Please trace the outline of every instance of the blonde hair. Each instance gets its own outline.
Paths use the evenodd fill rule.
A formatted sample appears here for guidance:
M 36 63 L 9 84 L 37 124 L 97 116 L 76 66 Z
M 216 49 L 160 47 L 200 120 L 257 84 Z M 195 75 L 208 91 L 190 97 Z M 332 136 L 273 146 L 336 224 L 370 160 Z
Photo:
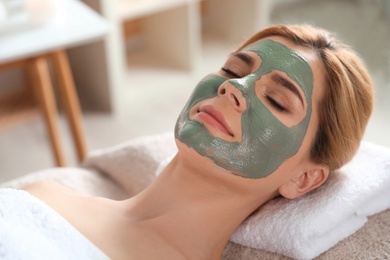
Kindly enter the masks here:
M 319 125 L 311 151 L 311 157 L 312 161 L 328 166 L 331 171 L 339 168 L 353 158 L 359 146 L 373 108 L 374 97 L 372 81 L 362 61 L 349 47 L 335 39 L 328 31 L 308 25 L 273 25 L 255 34 L 242 44 L 239 49 L 259 40 L 271 36 L 281 36 L 286 38 L 298 45 L 312 49 L 322 61 L 325 69 L 325 88 L 324 95 L 318 106 Z

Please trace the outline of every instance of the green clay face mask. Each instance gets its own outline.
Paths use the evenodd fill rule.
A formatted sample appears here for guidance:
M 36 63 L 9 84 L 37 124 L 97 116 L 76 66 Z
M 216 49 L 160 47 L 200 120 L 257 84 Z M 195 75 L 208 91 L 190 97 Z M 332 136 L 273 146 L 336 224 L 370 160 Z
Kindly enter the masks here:
M 309 124 L 312 111 L 311 99 L 313 88 L 313 75 L 310 67 L 303 57 L 280 43 L 270 40 L 262 40 L 244 48 L 244 51 L 251 51 L 256 53 L 262 61 L 260 67 L 252 73 L 241 78 L 235 79 L 227 79 L 211 73 L 199 82 L 179 117 L 175 129 L 175 137 L 201 155 L 210 159 L 218 166 L 236 175 L 255 179 L 267 177 L 273 172 L 287 159 L 296 154 L 301 145 Z M 214 136 L 209 133 L 201 122 L 189 119 L 189 110 L 200 101 L 216 97 L 220 86 L 227 81 L 240 90 L 247 104 L 241 118 L 242 132 L 242 140 L 238 142 L 230 142 Z M 263 76 L 273 71 L 283 72 L 302 89 L 307 106 L 304 118 L 298 123 L 290 127 L 283 124 L 262 102 L 256 94 L 255 83 Z

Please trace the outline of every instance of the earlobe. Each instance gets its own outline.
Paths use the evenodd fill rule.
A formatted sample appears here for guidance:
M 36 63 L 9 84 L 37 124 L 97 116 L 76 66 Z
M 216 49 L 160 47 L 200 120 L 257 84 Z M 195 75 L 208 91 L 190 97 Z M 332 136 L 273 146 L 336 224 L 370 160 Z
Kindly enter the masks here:
M 319 166 L 321 167 L 316 167 L 309 170 L 295 177 L 278 188 L 279 194 L 286 198 L 291 199 L 295 199 L 320 186 L 325 182 L 329 175 L 329 171 L 327 167 L 323 167 Z

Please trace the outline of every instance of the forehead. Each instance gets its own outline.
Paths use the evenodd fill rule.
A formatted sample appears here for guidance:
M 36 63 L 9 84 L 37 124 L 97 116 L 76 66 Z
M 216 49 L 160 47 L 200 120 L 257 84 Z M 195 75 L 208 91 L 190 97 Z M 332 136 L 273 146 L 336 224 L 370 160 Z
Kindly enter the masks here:
M 265 38 L 264 38 L 250 44 L 242 48 L 244 50 L 248 49 L 250 46 L 254 46 L 266 40 L 271 40 L 278 43 L 283 45 L 300 56 L 304 58 L 306 62 L 310 63 L 316 60 L 318 60 L 318 58 L 316 54 L 312 49 L 296 44 L 290 40 L 284 37 L 280 36 L 270 36 Z

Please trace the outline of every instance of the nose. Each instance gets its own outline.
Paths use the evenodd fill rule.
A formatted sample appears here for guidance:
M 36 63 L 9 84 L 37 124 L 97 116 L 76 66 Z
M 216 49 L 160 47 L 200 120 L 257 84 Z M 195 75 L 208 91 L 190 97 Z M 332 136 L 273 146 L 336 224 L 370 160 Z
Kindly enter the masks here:
M 246 107 L 246 101 L 241 91 L 234 86 L 229 82 L 226 82 L 220 86 L 218 90 L 218 96 L 224 97 L 228 99 L 228 100 L 234 107 L 238 112 L 242 112 L 245 111 Z

